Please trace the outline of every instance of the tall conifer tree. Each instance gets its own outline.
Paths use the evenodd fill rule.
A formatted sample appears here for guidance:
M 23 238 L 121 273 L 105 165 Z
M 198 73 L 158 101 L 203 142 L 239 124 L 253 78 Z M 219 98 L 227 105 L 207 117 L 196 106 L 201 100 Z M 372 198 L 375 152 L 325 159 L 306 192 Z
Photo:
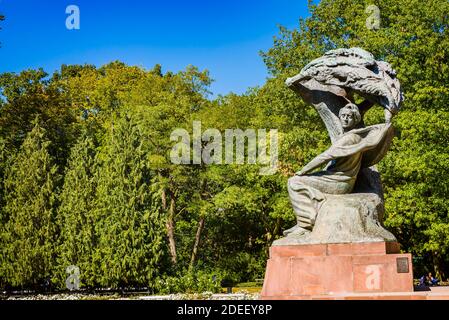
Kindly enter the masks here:
M 96 187 L 96 168 L 95 164 L 96 146 L 92 134 L 85 132 L 80 138 L 78 142 L 72 149 L 71 154 L 65 175 L 65 179 L 60 199 L 61 203 L 59 210 L 58 220 L 61 234 L 60 237 L 60 245 L 58 249 L 58 274 L 63 276 L 59 280 L 63 280 L 67 277 L 66 270 L 69 266 L 77 266 L 80 270 L 80 276 L 81 284 L 91 286 L 95 285 L 95 275 L 92 274 L 91 266 L 92 256 L 97 242 L 95 237 L 94 226 L 96 222 L 93 215 Z
M 4 184 L 5 190 L 5 204 L 3 212 L 3 219 L 5 223 L 3 235 L 3 241 L 4 245 L 2 266 L 4 278 L 13 286 L 24 286 L 35 287 L 42 284 L 51 277 L 54 260 L 54 245 L 56 236 L 55 215 L 55 208 L 57 204 L 57 186 L 60 177 L 48 151 L 50 143 L 46 136 L 46 132 L 36 118 L 33 130 L 29 133 L 19 151 L 6 168 Z
M 115 123 L 114 129 L 110 131 L 100 158 L 101 164 L 97 189 L 96 230 L 100 247 L 94 258 L 94 265 L 98 270 L 100 285 L 114 287 L 141 286 L 152 286 L 155 278 L 158 274 L 158 266 L 162 254 L 163 234 L 158 208 L 154 203 L 149 184 L 151 178 L 143 134 L 137 123 L 129 115 L 122 115 Z

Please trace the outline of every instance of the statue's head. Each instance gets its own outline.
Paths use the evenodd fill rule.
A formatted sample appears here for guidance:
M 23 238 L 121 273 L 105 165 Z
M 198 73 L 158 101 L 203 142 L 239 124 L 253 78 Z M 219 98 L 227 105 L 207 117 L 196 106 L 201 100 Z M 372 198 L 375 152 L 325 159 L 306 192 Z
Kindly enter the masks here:
M 359 109 L 356 104 L 349 103 L 339 111 L 339 115 L 340 121 L 344 130 L 347 131 L 352 129 L 360 123 L 362 119 L 361 116 Z

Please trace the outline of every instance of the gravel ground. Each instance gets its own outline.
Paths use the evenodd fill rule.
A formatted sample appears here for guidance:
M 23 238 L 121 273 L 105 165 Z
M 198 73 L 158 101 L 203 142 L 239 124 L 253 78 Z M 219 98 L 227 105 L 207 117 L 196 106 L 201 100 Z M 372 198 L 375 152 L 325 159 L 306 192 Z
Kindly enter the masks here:
M 45 294 L 39 294 L 35 295 L 18 295 L 4 296 L 0 298 L 4 300 L 114 300 L 121 299 L 120 295 L 109 295 L 111 296 L 103 295 L 97 295 L 75 294 L 55 294 L 49 295 Z
M 0 300 L 145 300 L 149 301 L 166 300 L 259 300 L 259 294 L 255 294 L 243 292 L 232 294 L 214 294 L 206 292 L 201 294 L 183 294 L 161 295 L 147 296 L 149 295 L 133 295 L 123 296 L 118 294 L 110 295 L 79 294 L 59 294 L 45 295 L 41 294 L 35 295 L 17 295 L 5 296 L 7 295 L 0 296 Z

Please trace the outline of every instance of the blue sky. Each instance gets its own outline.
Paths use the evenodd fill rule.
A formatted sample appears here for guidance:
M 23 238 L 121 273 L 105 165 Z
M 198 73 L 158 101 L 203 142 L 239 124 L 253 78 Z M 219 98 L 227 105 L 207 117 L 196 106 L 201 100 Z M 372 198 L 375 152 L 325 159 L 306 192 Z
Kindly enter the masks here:
M 244 93 L 248 88 L 263 84 L 268 74 L 265 66 L 259 54 L 259 50 L 266 50 L 272 46 L 274 36 L 278 34 L 278 25 L 294 28 L 298 28 L 298 18 L 308 16 L 307 0 L 230 0 L 224 1 L 208 0 L 173 1 L 133 0 L 121 1 L 99 0 L 0 0 L 0 12 L 6 16 L 0 35 L 1 46 L 0 51 L 0 72 L 19 72 L 24 69 L 42 67 L 50 73 L 58 69 L 61 64 L 94 64 L 99 66 L 114 60 L 120 60 L 130 64 L 150 68 L 157 63 L 162 65 L 164 71 L 180 71 L 190 64 L 209 70 L 215 81 L 211 88 L 213 94 Z M 66 7 L 73 4 L 79 6 L 81 21 L 80 30 L 68 30 L 65 25 L 67 16 Z

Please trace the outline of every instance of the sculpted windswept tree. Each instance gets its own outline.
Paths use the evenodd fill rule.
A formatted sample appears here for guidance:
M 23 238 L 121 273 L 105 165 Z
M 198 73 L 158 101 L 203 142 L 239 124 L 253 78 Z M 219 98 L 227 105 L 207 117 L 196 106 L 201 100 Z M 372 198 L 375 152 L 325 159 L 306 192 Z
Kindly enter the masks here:
M 290 30 L 282 28 L 271 49 L 262 54 L 273 78 L 260 92 L 263 98 L 263 91 L 273 87 L 273 83 L 279 82 L 274 96 L 285 95 L 285 112 L 293 115 L 305 112 L 302 106 L 294 102 L 299 97 L 289 97 L 284 93 L 287 89 L 282 85 L 285 79 L 298 73 L 309 62 L 331 49 L 342 47 L 360 47 L 373 53 L 377 59 L 389 62 L 397 72 L 405 95 L 405 100 L 401 111 L 393 122 L 398 131 L 391 151 L 379 165 L 384 184 L 386 201 L 386 225 L 394 233 L 405 250 L 424 257 L 424 262 L 430 270 L 445 278 L 449 275 L 447 253 L 449 249 L 449 226 L 448 201 L 449 177 L 448 173 L 449 149 L 447 141 L 447 126 L 449 98 L 449 3 L 445 0 L 435 0 L 423 2 L 418 0 L 377 1 L 353 0 L 323 0 L 316 4 L 310 3 L 311 17 L 300 20 L 300 29 Z M 366 10 L 371 3 L 379 7 L 381 19 L 379 30 L 369 27 L 370 14 Z M 368 124 L 381 121 L 380 108 L 371 110 L 367 117 Z M 307 144 L 294 145 L 299 146 L 300 154 L 308 154 L 310 149 Z M 290 162 L 297 169 L 301 165 Z M 297 138 L 298 143 L 303 138 Z

